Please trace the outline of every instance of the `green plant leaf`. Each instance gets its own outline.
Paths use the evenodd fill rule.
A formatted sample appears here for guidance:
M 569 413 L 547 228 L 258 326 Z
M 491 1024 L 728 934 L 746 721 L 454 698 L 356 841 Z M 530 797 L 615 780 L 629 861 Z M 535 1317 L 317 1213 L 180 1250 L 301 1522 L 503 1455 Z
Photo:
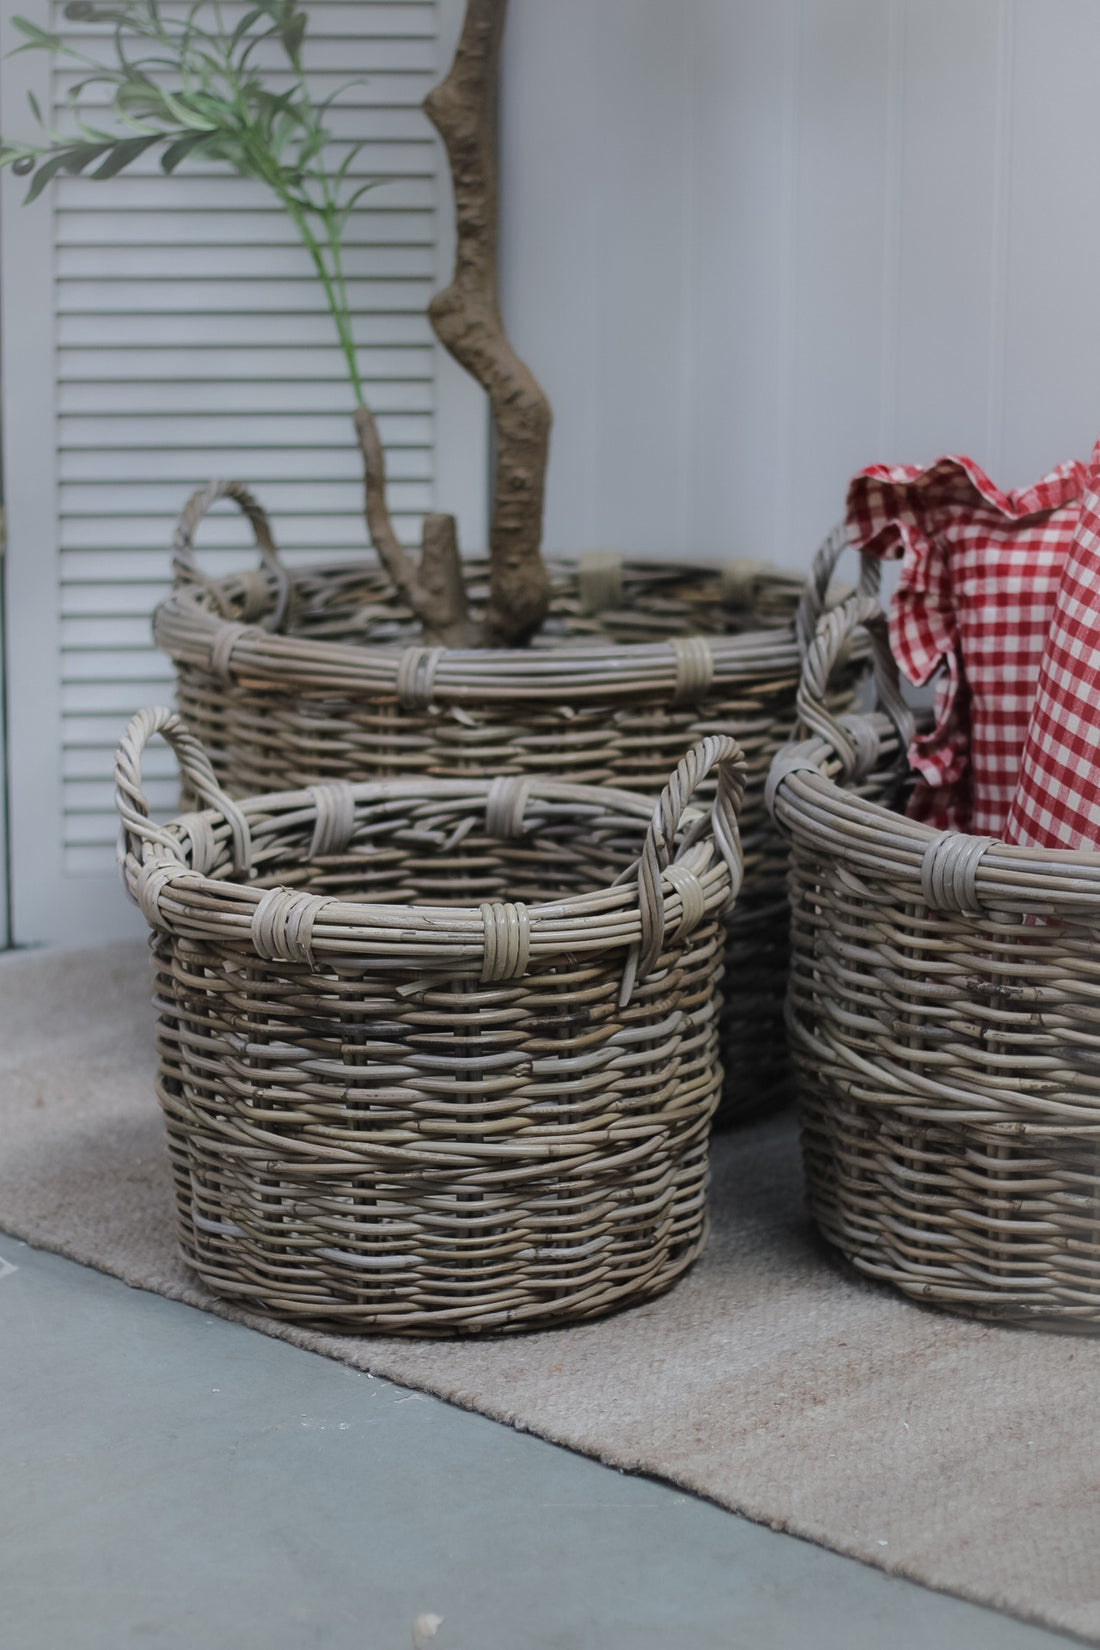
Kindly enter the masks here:
M 105 142 L 90 142 L 73 146 L 68 152 L 62 170 L 69 175 L 77 175 L 94 161 L 110 151 L 113 147 L 113 139 Z
M 43 29 L 36 24 L 20 16 L 13 16 L 11 21 L 14 27 L 26 38 L 27 44 L 16 50 L 24 50 L 30 47 L 39 47 L 54 50 L 62 48 L 63 43 L 60 37 Z
M 366 181 L 355 190 L 345 203 L 343 214 L 345 221 L 351 210 L 363 196 L 375 188 L 392 181 L 392 179 L 383 177 Z
M 152 135 L 123 140 L 114 145 L 113 150 L 92 175 L 96 179 L 111 178 L 119 173 L 153 144 L 162 140 L 163 134 L 157 133 Z
M 228 42 L 227 55 L 231 55 L 239 45 L 242 39 L 259 19 L 265 15 L 263 7 L 256 7 L 251 10 L 239 21 Z
M 161 157 L 161 168 L 167 174 L 171 174 L 185 158 L 201 145 L 208 142 L 213 134 L 199 131 L 192 131 L 168 145 Z
M 72 21 L 103 23 L 112 22 L 116 24 L 129 22 L 128 11 L 116 8 L 97 6 L 89 0 L 70 0 L 64 11 L 66 18 Z
M 24 204 L 29 204 L 39 197 L 50 181 L 63 169 L 68 158 L 68 150 L 52 156 L 37 167 L 33 175 L 30 186 L 24 200 Z
M 306 15 L 300 12 L 291 16 L 287 23 L 279 30 L 286 54 L 297 68 L 300 60 L 300 54 L 306 30 Z
M 232 123 L 232 106 L 224 100 L 205 92 L 192 92 L 179 97 L 166 92 L 161 93 L 163 106 L 180 126 L 196 130 L 208 130 Z
M 119 87 L 114 100 L 114 105 L 117 112 L 123 115 L 141 115 L 150 116 L 163 115 L 165 111 L 165 101 L 160 90 L 151 82 L 142 78 L 127 82 Z

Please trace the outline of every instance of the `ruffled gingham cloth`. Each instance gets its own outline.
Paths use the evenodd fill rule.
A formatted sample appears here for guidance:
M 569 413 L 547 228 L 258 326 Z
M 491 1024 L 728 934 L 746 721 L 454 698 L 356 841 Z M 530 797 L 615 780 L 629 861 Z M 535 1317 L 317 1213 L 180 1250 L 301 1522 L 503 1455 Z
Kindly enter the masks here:
M 969 458 L 949 456 L 928 468 L 872 466 L 855 476 L 849 486 L 846 513 L 850 540 L 858 549 L 903 562 L 890 613 L 891 645 L 902 671 L 914 685 L 924 685 L 937 673 L 934 728 L 911 744 L 908 758 L 919 776 L 907 812 L 934 826 L 1000 837 L 1016 794 L 1043 655 L 1091 471 L 1084 463 L 1068 462 L 1025 491 L 1003 493 Z M 1100 576 L 1095 537 L 1090 540 L 1092 562 L 1079 561 L 1077 595 L 1066 598 L 1066 655 L 1053 665 L 1046 695 L 1048 722 L 1035 735 L 1027 816 L 1020 814 L 1020 830 L 1053 829 L 1052 813 L 1063 809 L 1042 794 L 1051 762 L 1064 762 L 1068 745 L 1058 730 L 1097 754 L 1080 725 L 1062 723 L 1070 700 L 1067 660 L 1083 643 L 1081 606 L 1091 588 L 1094 607 Z M 1096 694 L 1095 674 L 1084 692 Z
M 1007 842 L 1038 847 L 1095 850 L 1100 847 L 1100 442 L 1090 463 L 1075 532 L 1063 569 L 1040 670 L 1020 766 L 1019 781 L 1003 835 Z

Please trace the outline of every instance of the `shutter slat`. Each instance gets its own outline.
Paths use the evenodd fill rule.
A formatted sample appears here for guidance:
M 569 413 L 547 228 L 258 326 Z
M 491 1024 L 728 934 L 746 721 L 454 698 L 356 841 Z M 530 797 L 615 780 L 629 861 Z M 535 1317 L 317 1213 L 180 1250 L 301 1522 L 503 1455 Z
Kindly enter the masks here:
M 179 507 L 156 516 L 113 517 L 74 517 L 63 519 L 60 561 L 62 581 L 125 577 L 125 568 L 132 568 L 135 579 L 168 579 L 169 547 Z M 289 511 L 272 511 L 280 547 L 295 561 L 308 561 L 366 553 L 366 532 L 361 508 L 340 513 L 309 510 L 296 514 Z M 203 536 L 203 565 L 214 578 L 233 570 L 232 565 L 214 560 L 218 540 L 208 529 Z M 397 533 L 406 543 L 414 540 L 420 523 L 416 512 L 391 511 Z M 271 504 L 268 488 L 264 488 L 263 500 Z M 229 534 L 217 535 L 228 541 Z
M 146 420 L 145 437 L 159 437 L 161 420 L 187 417 L 228 419 L 229 415 L 250 418 L 280 419 L 289 406 L 299 411 L 305 428 L 315 432 L 317 415 L 337 415 L 345 421 L 336 439 L 347 438 L 351 393 L 346 381 L 319 380 L 311 376 L 302 380 L 230 380 L 214 384 L 200 380 L 172 381 L 162 376 L 152 380 L 65 380 L 58 386 L 58 409 L 70 429 L 84 415 L 99 422 L 116 424 L 139 413 Z M 365 378 L 365 390 L 377 418 L 385 419 L 397 414 L 430 413 L 435 399 L 429 356 L 422 375 Z
M 281 212 L 258 207 L 247 213 L 215 209 L 180 212 L 146 209 L 131 210 L 117 209 L 112 213 L 112 239 L 115 247 L 145 248 L 162 246 L 253 247 L 258 239 L 266 247 L 301 247 L 293 226 Z M 375 248 L 393 245 L 434 247 L 432 215 L 422 207 L 390 208 L 388 202 L 393 185 L 386 185 L 386 194 L 374 197 L 387 205 L 374 207 L 362 202 L 357 212 L 354 233 L 349 234 L 344 246 Z M 67 211 L 58 227 L 58 247 L 102 247 L 105 212 L 88 209 Z
M 343 361 L 335 349 L 323 352 L 288 345 L 274 351 L 259 348 L 197 347 L 193 349 L 141 348 L 104 350 L 68 348 L 59 353 L 59 386 L 89 384 L 98 395 L 130 385 L 152 388 L 195 386 L 223 405 L 223 397 L 236 385 L 284 384 L 298 397 L 309 395 L 314 385 L 327 395 L 336 384 L 347 392 L 346 372 L 338 370 Z M 404 382 L 434 383 L 432 349 L 416 342 L 384 348 L 359 349 L 359 360 L 364 384 L 394 386 Z
M 223 315 L 273 313 L 289 321 L 300 315 L 321 317 L 331 329 L 331 321 L 315 281 L 280 277 L 232 280 L 213 270 L 208 278 L 186 281 L 168 277 L 137 280 L 125 274 L 97 282 L 62 278 L 57 285 L 58 310 L 61 315 L 163 315 L 199 317 L 208 310 Z M 347 282 L 348 298 L 352 311 L 370 310 L 377 314 L 423 313 L 433 288 L 426 279 L 400 281 L 381 277 L 376 280 L 359 276 Z
M 131 510 L 143 514 L 157 513 L 173 523 L 190 490 L 225 472 L 225 455 L 213 452 L 189 467 L 181 462 L 179 478 L 170 482 L 136 481 L 122 489 L 116 481 L 76 482 L 60 487 L 61 513 L 108 517 L 121 522 Z M 271 515 L 282 518 L 295 514 L 354 514 L 359 504 L 362 490 L 360 480 L 287 478 L 285 462 L 280 464 L 278 454 L 255 453 L 245 481 L 262 482 L 263 500 Z M 426 476 L 423 481 L 391 480 L 389 491 L 391 511 L 421 512 L 431 508 L 431 486 Z M 391 454 L 393 470 L 402 455 Z M 256 473 L 261 467 L 268 473 L 264 478 Z M 168 469 L 168 455 L 164 455 L 164 468 Z
M 157 416 L 63 416 L 59 422 L 59 449 L 76 457 L 83 451 L 108 452 L 120 449 L 129 456 L 145 451 L 166 455 L 185 449 L 198 452 L 207 447 L 217 451 L 254 451 L 257 435 L 263 439 L 263 451 L 279 450 L 305 453 L 320 447 L 334 456 L 341 472 L 359 473 L 361 461 L 355 447 L 351 413 L 353 401 L 349 391 L 345 410 L 338 414 L 310 412 L 297 417 L 288 416 L 269 401 L 262 423 L 241 415 L 223 415 L 212 411 L 194 416 L 165 410 Z M 431 411 L 383 414 L 377 409 L 378 428 L 387 447 L 431 447 L 432 435 Z M 92 479 L 114 479 L 107 474 Z
M 391 37 L 380 31 L 359 35 L 354 44 L 359 62 L 369 62 L 371 79 L 380 74 L 431 74 L 435 60 L 435 43 L 430 35 L 399 33 Z M 343 36 L 313 37 L 311 28 L 302 58 L 319 96 L 325 96 L 337 86 L 348 84 L 354 77 L 347 40 Z M 92 56 L 104 56 L 105 40 L 109 47 L 110 35 L 104 28 L 77 30 L 63 16 L 54 24 L 67 40 Z M 269 85 L 277 91 L 290 84 L 290 75 L 281 71 L 280 62 L 285 62 L 276 47 L 264 53 L 258 50 L 251 61 L 264 68 Z M 58 76 L 61 84 L 81 78 L 79 71 L 68 69 Z
M 166 180 L 159 172 L 121 174 L 113 179 L 91 182 L 82 178 L 60 178 L 51 186 L 55 205 L 60 215 L 74 208 L 82 213 L 126 214 L 146 211 L 179 213 L 185 230 L 188 212 L 241 214 L 248 212 L 271 213 L 271 197 L 257 181 L 193 168 L 186 172 L 180 171 L 171 178 L 172 204 L 169 209 Z M 364 211 L 411 209 L 432 211 L 435 204 L 436 182 L 435 173 L 387 181 L 384 197 L 380 189 L 365 198 Z
M 102 349 L 104 362 L 114 360 L 117 350 L 141 350 L 172 345 L 187 353 L 224 344 L 239 349 L 246 347 L 262 352 L 272 367 L 283 353 L 292 361 L 295 353 L 306 347 L 323 349 L 325 373 L 339 373 L 342 359 L 332 338 L 332 319 L 320 310 L 288 316 L 283 313 L 257 314 L 189 313 L 69 315 L 58 316 L 57 340 L 62 349 L 71 344 L 87 349 Z M 411 309 L 402 313 L 359 312 L 352 317 L 352 333 L 357 346 L 431 346 L 431 331 L 426 316 Z M 201 314 L 202 328 L 194 323 Z M 294 343 L 286 342 L 289 332 Z
M 61 247 L 57 253 L 56 272 L 61 281 L 83 284 L 106 281 L 117 285 L 121 260 L 126 282 L 194 281 L 206 287 L 210 281 L 211 247 L 199 243 L 142 247 L 131 245 Z M 308 256 L 300 244 L 244 245 L 224 243 L 216 249 L 220 280 L 305 283 L 312 292 Z M 435 251 L 429 244 L 413 245 L 398 244 L 380 247 L 350 247 L 344 263 L 347 281 L 432 281 Z

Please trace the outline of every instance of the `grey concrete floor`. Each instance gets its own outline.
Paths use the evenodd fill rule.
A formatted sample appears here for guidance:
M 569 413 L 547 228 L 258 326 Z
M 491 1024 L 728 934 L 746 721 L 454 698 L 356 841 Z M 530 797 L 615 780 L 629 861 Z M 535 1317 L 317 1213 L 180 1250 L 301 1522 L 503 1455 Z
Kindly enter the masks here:
M 0 1236 L 0 1646 L 4 1650 L 255 1650 L 796 1650 L 1041 1650 L 1069 1640 L 892 1578 L 652 1482 L 621 1474 L 546 1443 L 153 1295 Z

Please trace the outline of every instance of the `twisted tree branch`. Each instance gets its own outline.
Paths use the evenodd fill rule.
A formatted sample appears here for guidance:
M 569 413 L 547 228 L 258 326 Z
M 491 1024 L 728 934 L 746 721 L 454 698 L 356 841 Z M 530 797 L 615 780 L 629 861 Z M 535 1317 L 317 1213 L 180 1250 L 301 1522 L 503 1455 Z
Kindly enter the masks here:
M 452 282 L 432 299 L 428 313 L 438 339 L 487 391 L 497 434 L 497 457 L 489 548 L 491 591 L 481 639 L 486 646 L 520 645 L 540 626 L 549 606 L 549 580 L 539 552 L 551 415 L 549 404 L 533 375 L 511 348 L 500 313 L 497 284 L 497 100 L 500 48 L 508 0 L 469 0 L 455 58 L 447 77 L 428 94 L 423 107 L 446 145 L 452 174 L 456 216 L 456 260 Z
M 421 621 L 425 642 L 462 648 L 473 644 L 475 637 L 468 610 L 454 517 L 435 514 L 424 517 L 422 547 L 418 565 L 401 544 L 394 530 L 387 506 L 384 452 L 373 415 L 368 407 L 360 404 L 353 417 L 364 468 L 364 507 L 370 538 L 392 582 Z

